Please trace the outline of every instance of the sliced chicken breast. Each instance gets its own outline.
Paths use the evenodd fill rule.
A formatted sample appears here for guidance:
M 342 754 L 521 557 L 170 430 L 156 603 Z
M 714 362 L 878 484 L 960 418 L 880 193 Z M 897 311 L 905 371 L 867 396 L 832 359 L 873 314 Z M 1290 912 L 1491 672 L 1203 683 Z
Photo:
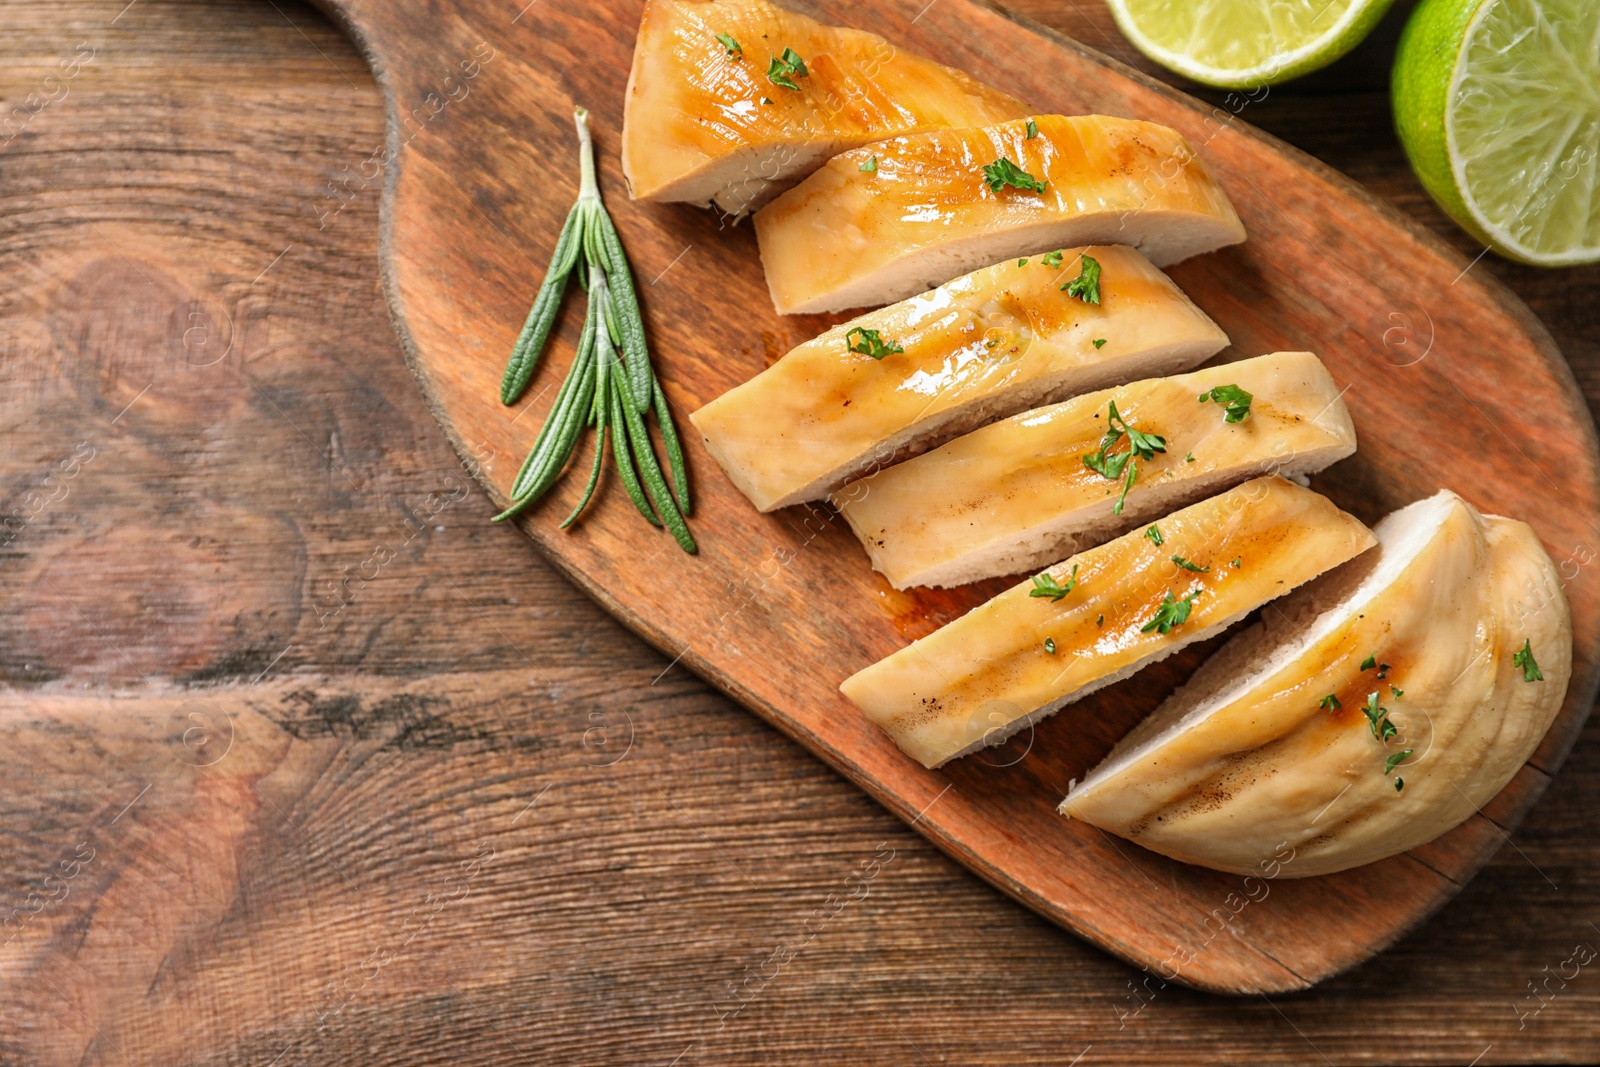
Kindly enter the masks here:
M 1562 706 L 1571 672 L 1572 640 L 1569 610 L 1555 569 L 1531 528 L 1521 522 L 1481 515 L 1448 490 L 1395 513 L 1376 526 L 1379 551 L 1286 599 L 1222 649 L 1069 793 L 1060 811 L 1179 860 L 1244 875 L 1287 846 L 1293 858 L 1281 866 L 1285 878 L 1326 874 L 1382 859 L 1430 841 L 1474 814 L 1511 780 L 1543 738 Z
M 981 266 L 1047 249 L 1106 243 L 1131 244 L 1160 267 L 1245 239 L 1245 231 L 1227 197 L 1189 144 L 1173 129 L 1147 122 L 1093 115 L 1076 117 L 1046 116 L 977 128 L 947 129 L 898 137 L 843 153 L 759 212 L 754 221 L 774 307 L 784 315 L 883 305 L 923 291 Z
M 761 0 L 648 0 L 641 23 L 626 98 L 622 151 L 623 171 L 635 199 L 712 204 L 736 216 L 755 209 L 839 152 L 888 137 L 942 127 L 982 125 L 1028 115 L 1025 104 L 964 74 L 902 50 L 873 33 L 829 26 Z M 797 57 L 804 71 L 786 61 Z
M 1064 561 L 843 682 L 842 691 L 913 758 L 930 768 L 1000 741 L 1062 707 L 1232 625 L 1254 609 L 1372 547 L 1372 532 L 1321 495 L 1276 477 L 1255 480 L 1161 519 L 1162 544 L 1137 531 Z
M 1030 257 L 982 269 L 920 296 L 847 322 L 793 350 L 760 374 L 691 415 L 714 458 L 761 512 L 823 497 L 856 474 L 880 469 L 996 417 L 1117 381 L 1191 367 L 1226 347 L 1228 337 L 1164 275 L 1133 249 L 1109 245 Z M 1101 304 L 1088 304 L 1059 290 L 1063 279 L 1078 275 L 1085 254 L 1101 268 Z
M 1300 352 L 1268 355 L 1173 377 L 1139 381 L 1020 414 L 969 433 L 931 452 L 846 486 L 833 498 L 879 570 L 895 587 L 958 585 L 988 577 L 1034 570 L 1184 505 L 1266 472 L 1293 478 L 1317 471 L 1356 451 L 1356 434 L 1338 387 L 1315 354 Z M 1121 423 L 1163 438 L 1166 451 L 1131 460 L 1135 473 L 1130 487 L 1126 468 L 1089 468 L 1104 441 L 1113 402 Z M 1108 450 L 1114 461 L 1130 451 L 1125 438 Z M 1234 388 L 1250 394 L 1247 409 L 1241 409 Z

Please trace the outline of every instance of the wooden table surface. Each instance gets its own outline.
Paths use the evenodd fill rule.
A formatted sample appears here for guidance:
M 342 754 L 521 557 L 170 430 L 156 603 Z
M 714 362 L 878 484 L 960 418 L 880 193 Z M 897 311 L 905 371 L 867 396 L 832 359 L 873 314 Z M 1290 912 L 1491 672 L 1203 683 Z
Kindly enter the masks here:
M 1238 1000 L 1134 984 L 1140 976 L 987 888 L 798 748 L 626 633 L 540 561 L 516 531 L 497 526 L 427 415 L 391 333 L 377 275 L 378 187 L 362 167 L 384 143 L 380 96 L 355 51 L 312 8 L 285 0 L 16 0 L 0 7 L 0 345 L 8 368 L 0 401 L 0 676 L 0 1005 L 0 1064 L 393 1063 L 1562 1063 L 1600 1060 L 1600 865 L 1600 723 L 1592 723 L 1547 796 L 1490 866 L 1428 925 L 1373 962 L 1302 996 Z M 1384 83 L 1405 4 L 1347 61 L 1246 105 L 1241 116 L 1312 152 L 1418 216 L 1472 258 L 1482 250 L 1434 210 L 1405 165 L 1390 126 Z M 1551 328 L 1593 406 L 1600 400 L 1600 269 L 1541 273 L 1488 256 L 1472 266 L 1507 281 Z M 1132 62 L 1098 2 L 1009 0 L 1012 7 Z M 850 875 L 877 860 L 866 894 Z

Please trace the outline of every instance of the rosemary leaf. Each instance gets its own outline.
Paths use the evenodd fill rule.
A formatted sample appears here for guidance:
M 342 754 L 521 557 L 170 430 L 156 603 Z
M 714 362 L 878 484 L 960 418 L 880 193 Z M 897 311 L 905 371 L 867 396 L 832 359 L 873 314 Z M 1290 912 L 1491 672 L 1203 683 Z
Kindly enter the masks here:
M 692 514 L 692 505 L 685 461 L 680 439 L 664 393 L 658 380 L 652 380 L 655 413 L 661 430 L 671 472 L 673 495 L 683 516 L 687 517 Z
M 516 343 L 504 374 L 501 389 L 501 401 L 508 405 L 515 402 L 526 389 L 551 330 L 582 242 L 584 225 L 581 205 L 574 205 L 565 222 L 552 258 L 552 262 Z
M 654 526 L 661 525 L 645 497 L 625 440 L 627 436 L 625 414 L 627 406 L 619 388 L 623 387 L 623 379 L 618 375 L 610 375 L 607 390 L 611 412 L 610 417 L 615 427 L 612 437 L 614 458 L 626 491 L 638 511 Z
M 599 483 L 604 459 L 606 438 L 606 426 L 602 423 L 597 429 L 594 454 L 589 478 L 583 496 L 568 516 L 561 524 L 562 529 L 570 528 L 576 521 L 590 502 Z
M 607 418 L 608 408 L 599 402 L 606 392 L 604 379 L 608 372 L 606 362 L 601 360 L 596 372 L 602 378 L 593 392 L 591 407 L 590 424 L 596 428 L 594 455 L 588 481 L 581 499 L 561 525 L 561 529 L 568 529 L 576 522 L 593 497 L 599 484 L 604 460 L 608 426 Z
M 628 394 L 629 386 L 619 375 L 615 380 L 615 386 L 623 398 L 623 414 L 628 426 L 628 437 L 644 486 L 657 513 L 683 549 L 691 554 L 697 552 L 697 546 L 687 527 L 667 485 L 653 448 L 650 436 L 636 405 Z

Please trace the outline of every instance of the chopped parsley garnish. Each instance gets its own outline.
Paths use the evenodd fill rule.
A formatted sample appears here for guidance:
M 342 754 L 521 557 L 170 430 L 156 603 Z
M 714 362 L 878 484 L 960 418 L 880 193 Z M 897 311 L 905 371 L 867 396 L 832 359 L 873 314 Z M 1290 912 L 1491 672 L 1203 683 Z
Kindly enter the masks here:
M 1103 347 L 1107 343 L 1107 339 L 1101 338 L 1097 338 L 1092 341 L 1092 343 L 1097 350 Z
M 1398 700 L 1402 698 L 1404 691 L 1391 684 L 1389 688 L 1390 688 L 1394 699 Z
M 1032 578 L 1034 588 L 1028 593 L 1031 598 L 1048 598 L 1057 603 L 1076 588 L 1078 565 L 1074 564 L 1071 576 L 1065 585 L 1060 584 L 1049 572 L 1042 572 Z
M 1404 785 L 1404 779 L 1396 777 L 1395 786 L 1396 792 L 1400 792 L 1403 791 Z
M 1062 263 L 1064 255 L 1064 251 L 1058 250 L 1042 256 L 1040 261 L 1046 266 L 1053 269 L 1059 268 Z
M 1029 261 L 1027 258 L 1019 258 L 1016 265 L 1020 268 L 1026 266 Z
M 1158 606 L 1155 616 L 1141 627 L 1142 634 L 1158 631 L 1162 634 L 1168 634 L 1175 627 L 1188 621 L 1195 598 L 1201 593 L 1197 589 L 1176 601 L 1168 589 L 1161 605 Z
M 904 351 L 902 346 L 892 341 L 884 341 L 878 330 L 856 327 L 848 331 L 846 337 L 847 348 L 850 352 L 868 355 L 877 360 L 881 360 L 890 354 L 898 354 Z
M 1214 387 L 1207 393 L 1200 394 L 1197 399 L 1201 403 L 1212 401 L 1224 407 L 1226 423 L 1240 423 L 1249 416 L 1253 395 L 1235 384 Z
M 1231 561 L 1231 566 L 1236 569 L 1240 568 L 1242 563 L 1242 557 L 1237 557 Z
M 1209 566 L 1199 566 L 1179 555 L 1173 555 L 1170 560 L 1185 570 L 1197 573 L 1204 573 L 1210 570 Z
M 766 97 L 762 97 L 760 102 L 764 105 L 771 105 L 775 102 L 770 98 Z
M 1320 710 L 1339 710 L 1343 706 L 1336 694 L 1330 693 L 1322 698 L 1319 704 Z
M 1046 182 L 1033 176 L 1008 159 L 1001 157 L 991 164 L 984 166 L 983 171 L 985 181 L 994 193 L 999 193 L 1003 187 L 1008 186 L 1041 194 L 1046 190 Z
M 1186 454 L 1186 463 L 1191 463 L 1195 462 L 1195 458 L 1192 453 L 1192 450 Z
M 1026 124 L 1025 131 L 1026 139 L 1035 139 L 1038 135 L 1038 127 L 1035 120 L 1029 119 Z
M 1375 654 L 1370 654 L 1367 658 L 1362 661 L 1359 669 L 1362 671 L 1373 669 L 1377 663 Z
M 1396 767 L 1413 754 L 1414 749 L 1407 749 L 1402 751 L 1389 755 L 1385 763 L 1384 775 L 1386 776 L 1392 773 Z
M 1045 651 L 1052 656 L 1057 653 L 1057 647 L 1053 638 L 1047 637 L 1045 640 L 1044 645 Z
M 1385 744 L 1399 732 L 1390 719 L 1388 710 L 1379 704 L 1379 694 L 1375 691 L 1371 693 L 1362 709 L 1367 718 L 1374 737 Z
M 742 57 L 743 52 L 742 47 L 738 41 L 730 35 L 723 33 L 718 33 L 714 36 L 725 48 L 728 56 L 738 55 Z
M 1158 526 L 1153 525 L 1145 531 L 1145 537 L 1158 547 L 1164 544 L 1164 537 L 1159 530 Z
M 1122 513 L 1127 495 L 1137 477 L 1136 459 L 1152 460 L 1156 452 L 1166 452 L 1166 440 L 1158 435 L 1144 433 L 1133 428 L 1121 417 L 1113 401 L 1109 403 L 1108 430 L 1096 452 L 1083 455 L 1082 461 L 1088 469 L 1111 481 L 1122 478 L 1124 482 L 1121 495 L 1112 512 L 1118 516 Z M 1109 452 L 1126 435 L 1131 446 L 1129 452 L 1113 455 Z
M 876 155 L 872 155 L 868 160 L 859 167 L 860 172 L 869 173 L 876 173 L 878 169 L 878 161 Z
M 1525 682 L 1543 681 L 1544 677 L 1534 658 L 1531 648 L 1531 639 L 1527 639 L 1522 649 L 1514 653 L 1512 659 L 1514 666 L 1521 668 Z
M 1104 618 L 1103 612 L 1102 614 L 1098 615 L 1096 622 L 1097 627 L 1103 626 Z
M 1101 267 L 1097 260 L 1090 256 L 1084 254 L 1081 258 L 1081 269 L 1078 277 L 1060 288 L 1071 297 L 1075 297 L 1086 303 L 1097 305 L 1101 304 L 1101 293 L 1100 289 Z
M 772 57 L 767 73 L 768 80 L 774 84 L 797 92 L 800 88 L 793 78 L 809 76 L 809 72 L 803 59 L 790 48 L 785 48 L 781 57 Z

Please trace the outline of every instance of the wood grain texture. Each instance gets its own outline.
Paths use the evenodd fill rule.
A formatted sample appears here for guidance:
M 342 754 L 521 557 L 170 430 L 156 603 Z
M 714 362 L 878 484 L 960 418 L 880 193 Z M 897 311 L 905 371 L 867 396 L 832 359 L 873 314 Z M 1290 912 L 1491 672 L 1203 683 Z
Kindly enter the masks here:
M 6 548 L 0 708 L 0 875 L 0 1063 L 453 1063 L 1035 1063 L 1102 1063 L 1590 1063 L 1600 1034 L 1600 989 L 1588 968 L 1540 1006 L 1528 993 L 1600 922 L 1599 723 L 1592 722 L 1546 798 L 1455 902 L 1375 962 L 1296 997 L 1224 999 L 1170 987 L 1142 1003 L 1129 988 L 1137 973 L 990 890 L 812 756 L 630 636 L 469 499 L 427 515 L 463 483 L 397 352 L 377 284 L 377 197 L 347 177 L 383 143 L 383 105 L 357 54 L 307 7 L 242 0 L 76 0 L 0 7 L 0 102 L 16 108 L 80 41 L 97 46 L 96 60 L 0 151 L 0 260 L 7 268 L 0 323 L 10 387 L 0 398 L 0 475 L 10 512 L 86 439 L 97 454 Z M 1330 83 L 1277 91 L 1250 114 L 1405 206 L 1470 259 L 1479 251 L 1430 208 L 1402 163 L 1370 71 L 1383 69 L 1382 40 L 1336 67 Z M 1599 270 L 1542 273 L 1488 257 L 1475 267 L 1513 285 L 1552 328 L 1590 399 L 1600 403 Z M 896 852 L 879 876 L 769 980 L 751 976 L 883 843 Z M 192 300 L 238 327 L 230 354 L 190 379 Z M 1099 44 L 1103 11 L 1030 1 L 1030 8 Z M 398 555 L 347 602 L 330 593 L 381 541 Z M 62 898 L 44 875 L 72 861 L 93 847 Z M 358 192 L 319 230 L 336 178 Z M 496 852 L 462 888 L 462 867 L 485 840 Z M 730 982 L 754 995 L 728 1020 Z M 204 769 L 225 736 L 239 747 Z
M 1587 566 L 1600 494 L 1593 425 L 1556 346 L 1524 306 L 1412 225 L 1331 172 L 1233 121 L 1083 49 L 965 0 L 922 3 L 880 4 L 873 25 L 895 42 L 1004 87 L 1048 113 L 1107 113 L 1167 122 L 1193 142 L 1234 199 L 1251 241 L 1174 267 L 1170 274 L 1233 337 L 1232 357 L 1311 347 L 1324 357 L 1352 408 L 1363 451 L 1314 483 L 1368 522 L 1446 485 L 1487 511 L 1527 518 L 1570 573 L 1577 655 L 1568 705 L 1529 765 L 1481 814 L 1438 841 L 1382 863 L 1317 879 L 1277 879 L 1261 903 L 1246 903 L 1241 879 L 1170 862 L 1055 814 L 1067 785 L 1193 669 L 1203 651 L 1194 649 L 1082 703 L 999 750 L 928 773 L 907 759 L 837 692 L 837 682 L 993 595 L 996 582 L 962 590 L 898 593 L 871 571 L 841 521 L 816 507 L 757 515 L 691 441 L 698 478 L 700 556 L 682 556 L 669 539 L 628 518 L 626 498 L 613 493 L 570 535 L 554 528 L 582 488 L 577 478 L 521 525 L 552 560 L 632 628 L 817 753 L 998 888 L 1150 972 L 1204 989 L 1247 993 L 1298 990 L 1372 956 L 1434 911 L 1474 874 L 1543 789 L 1580 729 L 1600 677 L 1600 576 Z M 390 145 L 410 150 L 387 174 L 384 271 L 398 330 L 435 415 L 463 458 L 524 455 L 554 397 L 553 357 L 531 399 L 509 412 L 497 402 L 500 370 L 571 197 L 572 106 L 590 107 L 602 158 L 614 160 L 632 43 L 617 27 L 637 25 L 640 2 L 542 3 L 511 22 L 484 0 L 458 0 L 423 11 L 369 0 L 333 0 L 374 63 L 395 110 Z M 721 394 L 836 318 L 771 314 L 750 231 L 685 206 L 628 203 L 614 166 L 601 165 L 614 213 L 644 287 L 648 325 L 669 397 L 686 413 Z M 853 22 L 850 4 L 802 5 L 826 22 Z M 480 478 L 500 504 L 515 470 L 506 465 Z M 1508 374 L 1519 382 L 1515 405 L 1492 399 Z M 1530 507 L 1528 486 L 1568 507 Z M 450 122 L 451 136 L 425 136 L 433 122 Z M 575 322 L 557 340 L 571 350 Z

